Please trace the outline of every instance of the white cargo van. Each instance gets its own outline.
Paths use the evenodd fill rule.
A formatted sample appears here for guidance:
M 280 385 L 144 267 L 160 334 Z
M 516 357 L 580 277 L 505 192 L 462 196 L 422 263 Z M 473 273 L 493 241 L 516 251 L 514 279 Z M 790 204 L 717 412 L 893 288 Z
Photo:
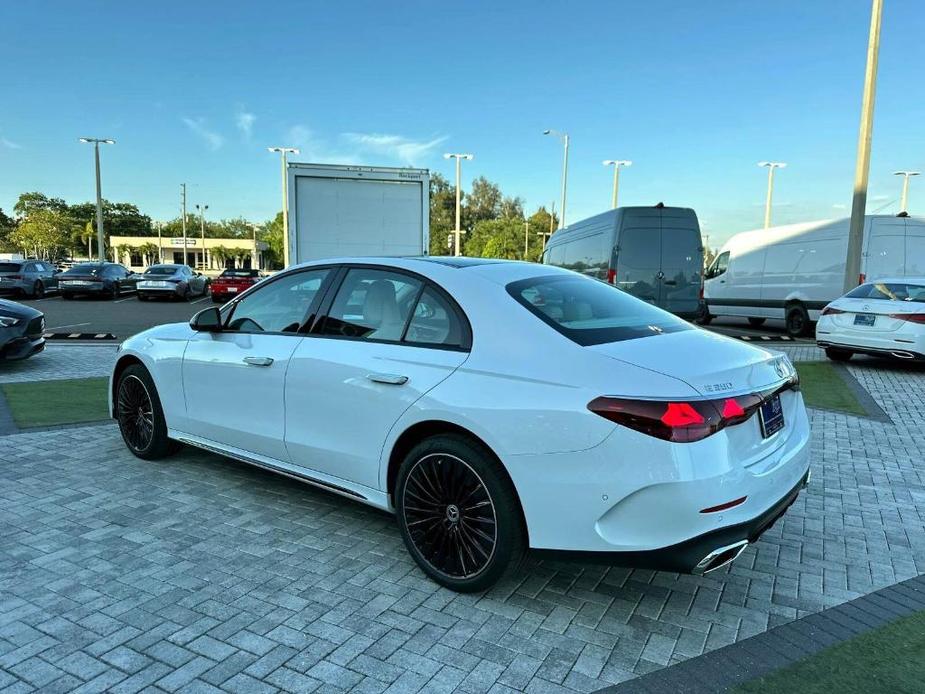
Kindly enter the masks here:
M 704 289 L 707 311 L 704 323 L 717 316 L 736 316 L 748 318 L 752 325 L 759 326 L 767 319 L 784 319 L 789 335 L 798 336 L 809 334 L 823 306 L 842 295 L 850 220 L 845 218 L 781 226 L 744 232 L 734 235 L 723 247 L 706 272 Z M 885 277 L 925 276 L 925 218 L 903 216 L 868 215 L 865 220 L 861 275 L 859 282 Z
M 424 169 L 314 164 L 309 163 L 289 163 L 288 170 L 290 245 L 289 250 L 290 263 L 326 258 L 349 256 L 414 256 L 427 255 L 429 248 L 429 171 Z

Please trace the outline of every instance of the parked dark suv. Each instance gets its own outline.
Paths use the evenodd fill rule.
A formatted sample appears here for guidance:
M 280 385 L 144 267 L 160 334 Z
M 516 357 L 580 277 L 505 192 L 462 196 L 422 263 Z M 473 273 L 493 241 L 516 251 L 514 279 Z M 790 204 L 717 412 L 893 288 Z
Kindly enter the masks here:
M 119 297 L 122 293 L 135 291 L 139 276 L 130 272 L 121 264 L 105 262 L 106 263 L 92 262 L 78 264 L 58 275 L 58 282 L 59 290 L 63 299 L 71 299 L 78 294 L 101 296 L 114 299 Z

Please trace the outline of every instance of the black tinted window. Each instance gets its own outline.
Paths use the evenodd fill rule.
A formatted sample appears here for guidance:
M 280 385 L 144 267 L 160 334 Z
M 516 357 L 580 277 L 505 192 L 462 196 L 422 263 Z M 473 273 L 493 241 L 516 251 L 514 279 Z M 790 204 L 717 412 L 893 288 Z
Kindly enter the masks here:
M 20 272 L 22 265 L 18 263 L 0 262 L 0 271 L 5 273 L 10 272 Z
M 411 276 L 377 269 L 356 268 L 349 270 L 335 298 L 322 329 L 322 334 L 374 340 L 397 341 L 401 339 L 422 283 Z
M 274 332 L 297 333 L 306 321 L 317 300 L 319 291 L 330 270 L 324 269 L 308 270 L 287 275 L 264 285 L 235 302 L 226 329 L 243 332 Z
M 259 272 L 255 269 L 251 270 L 249 269 L 226 269 L 221 273 L 221 277 L 253 278 L 258 277 Z
M 693 329 L 687 322 L 634 297 L 610 285 L 589 278 L 560 276 L 548 276 L 513 282 L 506 287 L 513 298 L 554 329 L 581 345 L 590 345 L 656 335 L 662 333 Z

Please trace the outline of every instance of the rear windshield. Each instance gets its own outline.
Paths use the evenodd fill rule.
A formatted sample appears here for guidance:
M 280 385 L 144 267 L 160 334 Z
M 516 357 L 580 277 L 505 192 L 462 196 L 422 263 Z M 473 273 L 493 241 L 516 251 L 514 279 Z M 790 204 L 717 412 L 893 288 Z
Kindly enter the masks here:
M 22 266 L 20 263 L 16 263 L 0 262 L 0 272 L 19 272 Z
M 100 273 L 101 269 L 100 265 L 96 264 L 92 265 L 88 264 L 80 264 L 74 266 L 61 274 L 71 274 L 80 275 L 87 274 L 96 275 Z
M 907 301 L 925 302 L 925 285 L 916 283 L 894 282 L 879 283 L 875 282 L 861 285 L 848 293 L 845 297 L 876 300 Z
M 179 270 L 179 266 L 166 265 L 162 266 L 152 266 L 147 269 L 144 274 L 149 275 L 173 275 Z
M 576 343 L 585 346 L 652 336 L 657 334 L 692 329 L 690 324 L 609 284 L 589 278 L 554 275 L 518 281 L 507 285 L 507 290 L 513 298 L 550 326 Z
M 259 275 L 257 270 L 243 269 L 226 269 L 221 273 L 220 277 L 239 278 L 255 278 Z

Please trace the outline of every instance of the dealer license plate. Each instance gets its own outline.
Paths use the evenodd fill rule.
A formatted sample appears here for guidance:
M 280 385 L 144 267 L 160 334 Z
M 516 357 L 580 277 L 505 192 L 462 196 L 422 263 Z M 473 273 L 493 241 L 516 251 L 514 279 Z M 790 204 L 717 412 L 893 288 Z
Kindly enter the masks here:
M 781 401 L 779 395 L 775 395 L 760 406 L 759 417 L 763 437 L 767 438 L 779 431 L 784 427 L 784 418 Z

